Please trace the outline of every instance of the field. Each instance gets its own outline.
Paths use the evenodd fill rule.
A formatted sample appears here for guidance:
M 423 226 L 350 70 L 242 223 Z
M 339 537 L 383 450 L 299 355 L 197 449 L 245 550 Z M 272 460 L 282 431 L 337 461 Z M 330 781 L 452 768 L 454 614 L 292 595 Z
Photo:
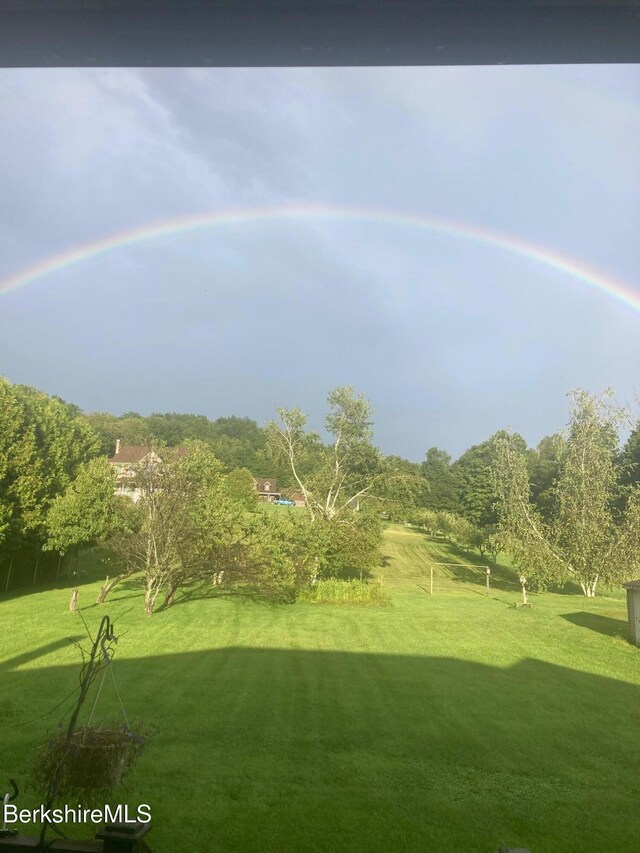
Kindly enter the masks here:
M 213 588 L 188 590 L 171 609 L 145 618 L 139 591 L 131 582 L 116 589 L 104 609 L 93 606 L 103 572 L 96 555 L 87 555 L 88 572 L 80 578 L 80 607 L 93 630 L 104 611 L 117 619 L 121 636 L 113 669 L 129 718 L 144 721 L 156 731 L 121 802 L 150 803 L 153 816 L 149 842 L 155 853 L 234 851 L 432 851 L 439 853 L 492 853 L 503 846 L 527 847 L 534 853 L 569 851 L 632 853 L 640 848 L 640 651 L 628 643 L 623 595 L 608 593 L 590 601 L 574 594 L 532 595 L 532 609 L 515 608 L 520 593 L 513 572 L 506 566 L 492 568 L 492 588 L 487 596 L 482 562 L 418 532 L 393 525 L 387 529 L 379 574 L 392 599 L 391 606 L 363 607 L 302 602 L 283 606 L 223 596 Z M 11 775 L 23 785 L 22 808 L 38 801 L 24 783 L 35 751 L 58 721 L 61 710 L 40 718 L 76 686 L 80 657 L 68 638 L 82 639 L 81 618 L 68 612 L 70 584 L 66 582 L 0 599 L 0 792 Z M 116 715 L 116 698 L 106 685 L 97 713 L 102 719 Z M 443 562 L 463 565 L 434 570 L 434 595 L 429 595 L 430 567 Z

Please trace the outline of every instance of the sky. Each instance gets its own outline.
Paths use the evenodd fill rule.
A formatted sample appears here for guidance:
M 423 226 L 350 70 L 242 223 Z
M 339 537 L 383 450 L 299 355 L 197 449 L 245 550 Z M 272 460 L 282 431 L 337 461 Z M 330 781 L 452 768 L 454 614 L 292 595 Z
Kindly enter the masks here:
M 0 69 L 0 376 L 58 395 L 88 411 L 189 412 L 215 417 L 245 415 L 263 423 L 281 406 L 299 406 L 320 429 L 329 390 L 348 383 L 371 400 L 375 413 L 375 442 L 383 451 L 418 461 L 435 445 L 455 456 L 504 427 L 519 431 L 532 446 L 567 423 L 569 390 L 578 386 L 596 393 L 613 386 L 621 403 L 638 406 L 640 388 L 640 66 L 515 66 L 511 67 L 226 69 Z M 539 259 L 545 253 L 589 272 L 582 278 Z M 65 264 L 65 253 L 99 242 L 109 250 L 80 252 Z M 202 223 L 154 234 L 153 223 Z M 143 231 L 145 240 L 117 238 Z

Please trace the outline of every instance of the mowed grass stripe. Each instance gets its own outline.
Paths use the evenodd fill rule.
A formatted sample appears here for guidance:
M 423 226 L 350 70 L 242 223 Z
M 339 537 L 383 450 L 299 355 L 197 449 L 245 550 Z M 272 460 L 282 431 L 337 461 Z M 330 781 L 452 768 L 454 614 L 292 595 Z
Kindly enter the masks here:
M 130 584 L 104 608 L 90 606 L 83 613 L 94 628 L 103 612 L 122 617 L 114 670 L 130 719 L 143 719 L 156 729 L 131 787 L 117 794 L 122 802 L 150 802 L 153 813 L 152 846 L 156 853 L 228 851 L 474 851 L 490 853 L 502 846 L 522 846 L 538 852 L 636 850 L 640 831 L 637 730 L 640 704 L 640 655 L 625 639 L 624 597 L 609 593 L 591 601 L 568 595 L 537 595 L 532 610 L 515 609 L 519 586 L 508 566 L 498 566 L 496 583 L 505 582 L 487 597 L 454 573 L 432 597 L 419 588 L 434 561 L 462 562 L 484 577 L 472 554 L 465 560 L 448 544 L 407 529 L 390 527 L 385 534 L 381 572 L 393 605 L 373 608 L 304 604 L 274 606 L 185 591 L 171 610 L 144 617 L 140 593 Z M 49 721 L 41 720 L 21 729 L 8 726 L 47 710 L 77 682 L 78 652 L 63 639 L 78 633 L 79 620 L 67 612 L 70 588 L 61 586 L 21 597 L 0 598 L 0 673 L 3 737 L 0 741 L 0 767 L 23 782 L 36 748 L 46 740 Z M 96 600 L 99 571 L 81 580 L 81 604 Z M 116 699 L 107 689 L 97 711 L 100 718 L 117 713 Z M 35 794 L 25 786 L 20 805 L 35 803 Z
M 418 531 L 392 528 L 389 532 L 384 548 L 382 573 L 391 584 L 397 587 L 410 588 L 415 585 L 426 591 L 430 590 L 431 574 L 433 569 L 434 593 L 460 594 L 471 589 L 482 592 L 486 585 L 486 567 L 490 565 L 488 561 L 466 554 L 449 543 Z M 490 566 L 494 577 L 504 587 L 505 572 L 503 567 Z M 508 585 L 513 588 L 514 584 L 511 572 L 506 574 Z M 388 566 L 390 571 L 384 575 Z

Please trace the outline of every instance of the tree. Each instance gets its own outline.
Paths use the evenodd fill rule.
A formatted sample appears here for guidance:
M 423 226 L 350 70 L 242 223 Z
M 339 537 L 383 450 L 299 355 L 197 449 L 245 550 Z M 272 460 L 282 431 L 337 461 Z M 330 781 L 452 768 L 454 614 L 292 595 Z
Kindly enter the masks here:
M 410 523 L 414 526 L 422 528 L 428 535 L 435 536 L 439 529 L 438 526 L 438 513 L 428 509 L 420 508 L 412 513 L 409 519 Z
M 9 490 L 15 475 L 15 460 L 13 456 L 23 428 L 23 412 L 12 386 L 4 379 L 0 377 L 0 547 L 9 537 L 15 510 L 15 503 Z
M 329 410 L 325 418 L 325 427 L 332 439 L 328 447 L 321 446 L 318 435 L 306 431 L 307 417 L 298 409 L 278 409 L 279 421 L 270 421 L 266 426 L 267 439 L 274 458 L 288 461 L 294 483 L 305 497 L 309 521 L 315 526 L 309 542 L 314 551 L 314 577 L 367 571 L 375 560 L 381 538 L 379 508 L 390 479 L 394 476 L 393 465 L 387 464 L 378 450 L 372 444 L 372 407 L 363 395 L 356 395 L 350 386 L 340 386 L 328 394 Z M 368 506 L 375 498 L 375 508 Z
M 543 590 L 553 581 L 559 582 L 564 568 L 558 557 L 551 541 L 551 534 L 532 502 L 525 455 L 509 433 L 500 433 L 496 439 L 496 452 L 493 471 L 499 521 L 492 542 L 495 548 L 509 553 L 520 572 L 520 580 L 523 598 L 523 604 L 527 604 L 527 583 L 532 582 Z
M 632 430 L 626 443 L 617 461 L 618 467 L 618 476 L 621 489 L 620 498 L 618 502 L 620 509 L 624 509 L 627 503 L 629 496 L 640 482 L 640 420 Z
M 152 436 L 144 418 L 137 413 L 131 412 L 118 417 L 106 412 L 86 413 L 83 418 L 100 438 L 100 454 L 111 456 L 115 452 L 116 440 L 120 439 L 124 444 L 139 445 L 151 444 Z
M 113 528 L 114 522 L 114 505 L 115 473 L 107 461 L 102 457 L 91 460 L 80 468 L 77 476 L 70 484 L 65 492 L 54 499 L 49 508 L 46 520 L 47 538 L 44 545 L 44 550 L 54 550 L 63 555 L 73 548 L 98 542 L 106 538 Z
M 481 527 L 490 526 L 497 522 L 495 503 L 495 495 L 492 476 L 492 468 L 494 463 L 496 438 L 502 433 L 497 433 L 486 441 L 470 448 L 453 464 L 452 469 L 458 479 L 459 486 L 460 514 L 475 525 Z M 524 453 L 527 444 L 522 437 L 516 434 L 511 437 Z
M 205 444 L 195 443 L 188 446 L 188 454 L 172 454 L 164 448 L 162 465 L 151 464 L 139 467 L 134 483 L 143 494 L 136 508 L 138 522 L 133 529 L 115 536 L 111 541 L 111 548 L 124 564 L 124 571 L 110 584 L 109 590 L 124 577 L 137 573 L 143 574 L 145 594 L 145 611 L 149 616 L 153 613 L 158 595 L 165 589 L 165 605 L 170 606 L 180 586 L 199 577 L 210 577 L 243 565 L 242 548 L 249 545 L 251 530 L 254 523 L 243 502 L 228 495 L 222 466 Z
M 113 455 L 117 439 L 121 439 L 125 444 L 160 445 L 172 447 L 182 446 L 189 441 L 201 441 L 209 446 L 227 471 L 241 467 L 247 468 L 259 476 L 266 463 L 266 445 L 264 432 L 255 421 L 245 417 L 223 417 L 213 421 L 203 415 L 172 413 L 157 413 L 144 417 L 136 412 L 128 412 L 119 417 L 106 413 L 90 413 L 84 416 L 100 436 L 102 454 Z
M 564 436 L 558 433 L 542 438 L 535 450 L 528 450 L 527 461 L 531 490 L 531 498 L 544 520 L 548 522 L 557 513 L 556 494 L 555 487 L 559 474 L 562 454 L 564 450 L 565 442 Z
M 500 551 L 500 542 L 497 535 L 498 531 L 497 525 L 491 525 L 477 529 L 477 536 L 474 544 L 483 558 L 486 554 L 490 554 L 494 565 L 497 561 L 497 557 Z
M 298 409 L 278 409 L 279 421 L 269 421 L 266 426 L 267 439 L 275 456 L 288 460 L 294 481 L 304 496 L 308 510 L 312 518 L 334 519 L 347 511 L 355 500 L 370 492 L 383 476 L 382 456 L 371 444 L 372 407 L 362 394 L 357 396 L 349 385 L 335 388 L 328 396 L 329 411 L 325 418 L 325 428 L 333 439 L 331 445 L 322 452 L 321 463 L 311 476 L 305 477 L 301 469 L 306 457 L 318 443 L 317 434 L 305 432 L 308 417 Z
M 616 519 L 614 508 L 617 484 L 614 462 L 617 448 L 617 433 L 622 414 L 613 404 L 611 391 L 597 398 L 580 389 L 572 393 L 572 409 L 554 492 L 555 516 L 547 523 L 532 502 L 525 456 L 511 435 L 501 434 L 496 439 L 495 485 L 499 499 L 500 535 L 505 548 L 512 554 L 525 580 L 532 579 L 542 588 L 552 581 L 562 583 L 569 578 L 576 579 L 586 597 L 594 597 L 599 582 L 612 585 L 630 577 L 640 567 L 640 487 L 635 487 L 630 494 L 626 511 L 620 519 Z
M 383 469 L 388 471 L 388 476 L 382 479 L 376 490 L 376 495 L 383 501 L 390 521 L 402 522 L 410 520 L 420 508 L 425 506 L 428 493 L 428 486 L 421 474 L 420 464 L 414 463 L 395 455 L 391 455 L 384 458 L 382 464 Z
M 436 511 L 444 511 L 455 512 L 459 511 L 459 485 L 455 470 L 452 470 L 450 454 L 436 447 L 432 447 L 427 451 L 426 458 L 422 464 L 421 469 L 427 488 L 424 503 L 426 508 Z
M 64 493 L 82 465 L 98 453 L 99 445 L 98 437 L 82 417 L 77 414 L 77 408 L 27 386 L 13 385 L 0 377 L 0 548 L 6 552 L 35 549 L 38 554 L 47 536 L 47 518 L 50 507 L 55 498 Z
M 235 468 L 225 476 L 225 482 L 227 494 L 235 500 L 239 501 L 249 510 L 255 509 L 258 499 L 256 487 L 254 479 L 250 471 L 245 468 Z

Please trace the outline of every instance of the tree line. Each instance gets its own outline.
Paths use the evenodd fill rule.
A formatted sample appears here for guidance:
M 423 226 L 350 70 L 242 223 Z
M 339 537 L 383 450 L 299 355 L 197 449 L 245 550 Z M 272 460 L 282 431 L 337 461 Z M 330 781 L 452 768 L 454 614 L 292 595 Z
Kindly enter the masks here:
M 375 567 L 382 517 L 414 524 L 495 558 L 500 550 L 510 553 L 526 583 L 539 587 L 574 579 L 591 596 L 599 582 L 613 584 L 637 570 L 638 492 L 640 480 L 640 426 L 636 424 L 622 448 L 617 437 L 626 414 L 614 406 L 610 394 L 597 399 L 583 392 L 574 393 L 569 425 L 529 448 L 521 436 L 501 430 L 454 460 L 442 449 L 430 447 L 422 464 L 382 453 L 373 445 L 373 412 L 368 401 L 349 387 L 338 387 L 329 394 L 324 438 L 309 429 L 306 415 L 297 409 L 282 409 L 262 428 L 249 418 L 229 417 L 213 421 L 198 415 L 85 414 L 75 405 L 0 378 L 0 589 L 56 575 L 83 546 L 107 540 L 114 557 L 114 575 L 103 585 L 103 598 L 123 576 L 144 574 L 149 613 L 162 590 L 169 607 L 179 587 L 196 579 L 259 586 L 293 595 L 297 586 L 321 578 L 360 575 Z M 144 498 L 138 505 L 114 493 L 114 471 L 106 460 L 117 440 L 159 448 L 167 464 L 137 472 L 137 484 Z M 253 477 L 277 478 L 281 486 L 304 494 L 306 511 L 298 514 L 265 514 L 256 507 Z M 176 447 L 189 448 L 189 454 L 171 454 Z
M 273 477 L 285 488 L 299 488 L 286 456 L 275 455 L 268 440 L 269 426 L 261 427 L 251 418 L 232 416 L 211 420 L 202 415 L 167 413 L 157 413 L 144 417 L 132 411 L 119 416 L 103 413 L 89 413 L 84 416 L 98 437 L 102 454 L 113 455 L 117 438 L 128 444 L 151 445 L 158 442 L 170 447 L 180 446 L 189 440 L 200 440 L 209 446 L 226 471 L 242 468 L 251 472 L 254 477 Z M 404 520 L 412 508 L 457 514 L 479 529 L 496 526 L 498 515 L 491 471 L 496 459 L 495 441 L 500 432 L 465 450 L 455 461 L 443 448 L 429 447 L 422 462 L 413 462 L 396 455 L 387 455 L 387 466 L 406 475 L 389 494 L 392 505 L 390 511 L 395 520 Z M 541 439 L 535 448 L 528 448 L 525 439 L 516 434 L 511 439 L 524 452 L 533 503 L 544 519 L 549 520 L 555 511 L 553 486 L 558 477 L 565 442 L 562 429 Z M 636 423 L 623 447 L 614 446 L 612 456 L 621 501 L 624 490 L 640 481 L 640 425 Z M 306 437 L 307 445 L 304 458 L 299 461 L 306 476 L 320 460 L 325 448 L 317 433 Z
M 365 576 L 376 563 L 381 534 L 378 506 L 354 506 L 350 499 L 363 496 L 369 489 L 356 487 L 367 474 L 363 467 L 365 458 L 374 466 L 382 463 L 382 455 L 371 446 L 367 403 L 345 388 L 330 394 L 326 429 L 336 437 L 333 449 L 322 444 L 312 432 L 297 436 L 300 442 L 293 459 L 284 452 L 275 420 L 264 431 L 266 451 L 273 465 L 289 471 L 290 482 L 302 484 L 309 503 L 302 513 L 266 513 L 259 507 L 251 471 L 223 464 L 209 443 L 197 438 L 181 438 L 179 451 L 150 438 L 162 462 L 137 465 L 132 483 L 141 499 L 135 502 L 116 491 L 116 473 L 104 454 L 104 444 L 89 419 L 76 408 L 36 390 L 0 381 L 0 432 L 2 436 L 0 471 L 0 555 L 5 589 L 30 579 L 30 566 L 40 564 L 40 574 L 34 574 L 33 581 L 43 576 L 47 553 L 57 556 L 57 567 L 81 548 L 103 542 L 110 555 L 114 574 L 103 583 L 99 602 L 125 577 L 136 576 L 144 587 L 146 612 L 151 614 L 161 593 L 165 606 L 171 606 L 180 587 L 200 581 L 235 590 L 251 589 L 282 597 L 294 598 L 299 588 L 327 577 Z M 20 579 L 18 572 L 27 557 L 27 570 Z M 332 507 L 323 514 L 313 508 Z M 237 426 L 242 419 L 227 419 Z

